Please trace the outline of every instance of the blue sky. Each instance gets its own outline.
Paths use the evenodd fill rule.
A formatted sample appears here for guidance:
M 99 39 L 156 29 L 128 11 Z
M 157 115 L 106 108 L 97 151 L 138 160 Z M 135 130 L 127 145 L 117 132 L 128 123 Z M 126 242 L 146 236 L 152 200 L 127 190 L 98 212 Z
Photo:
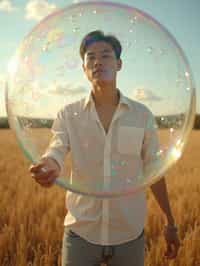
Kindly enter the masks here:
M 200 4 L 200 0 L 170 0 L 166 1 L 162 0 L 157 1 L 153 0 L 126 0 L 116 1 L 116 0 L 112 2 L 119 2 L 133 6 L 148 13 L 158 21 L 171 32 L 181 46 L 190 64 L 195 82 L 197 94 L 197 112 L 200 113 L 200 106 L 199 102 L 200 92 L 200 77 L 199 73 L 200 65 L 200 50 L 199 46 L 200 42 L 200 21 L 199 16 Z M 1 35 L 0 48 L 0 57 L 1 61 L 0 66 L 0 116 L 6 116 L 5 109 L 3 85 L 6 75 L 8 63 L 18 45 L 23 38 L 32 28 L 41 19 L 49 13 L 53 12 L 56 8 L 60 8 L 77 1 L 59 0 L 54 1 L 38 0 L 31 0 L 27 1 L 19 0 L 12 1 L 6 0 L 0 0 L 0 31 Z

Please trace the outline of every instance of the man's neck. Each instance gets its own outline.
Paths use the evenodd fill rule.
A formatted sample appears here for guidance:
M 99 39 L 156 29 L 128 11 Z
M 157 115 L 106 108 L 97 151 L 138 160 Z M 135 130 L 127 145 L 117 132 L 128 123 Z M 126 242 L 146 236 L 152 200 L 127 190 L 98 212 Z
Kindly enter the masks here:
M 119 102 L 119 90 L 114 86 L 110 87 L 112 86 L 102 87 L 98 86 L 94 86 L 92 90 L 92 95 L 96 106 L 117 106 Z

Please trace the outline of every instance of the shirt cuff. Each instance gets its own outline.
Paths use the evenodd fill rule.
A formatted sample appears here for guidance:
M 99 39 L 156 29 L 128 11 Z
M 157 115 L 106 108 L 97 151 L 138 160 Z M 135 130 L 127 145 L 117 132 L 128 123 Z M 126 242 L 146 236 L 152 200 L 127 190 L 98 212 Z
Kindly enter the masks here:
M 60 167 L 61 171 L 61 175 L 64 171 L 64 163 L 62 155 L 57 151 L 53 150 L 50 150 L 46 152 L 42 155 L 42 159 L 43 158 L 49 157 L 53 159 L 57 162 Z

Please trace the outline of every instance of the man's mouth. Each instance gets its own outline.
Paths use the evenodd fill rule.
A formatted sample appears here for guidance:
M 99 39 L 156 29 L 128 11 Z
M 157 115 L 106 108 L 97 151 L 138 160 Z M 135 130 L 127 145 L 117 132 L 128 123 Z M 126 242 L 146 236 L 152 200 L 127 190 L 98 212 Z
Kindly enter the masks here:
M 104 70 L 102 69 L 96 69 L 98 70 L 94 70 L 93 72 L 94 76 L 96 74 L 100 74 L 104 72 Z

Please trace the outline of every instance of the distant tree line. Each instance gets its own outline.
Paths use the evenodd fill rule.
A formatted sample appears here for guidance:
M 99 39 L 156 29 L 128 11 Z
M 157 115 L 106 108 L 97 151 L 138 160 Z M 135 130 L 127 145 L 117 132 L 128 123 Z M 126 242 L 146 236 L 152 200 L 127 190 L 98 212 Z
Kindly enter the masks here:
M 184 115 L 182 114 L 174 116 L 166 116 L 156 117 L 157 125 L 158 123 L 159 128 L 169 128 L 171 127 L 176 128 L 180 128 L 184 122 Z M 27 126 L 27 127 L 40 128 L 51 128 L 53 120 L 49 119 L 38 119 L 28 118 L 30 119 L 24 118 L 20 118 L 20 123 L 22 127 Z M 0 119 L 0 128 L 9 128 L 9 126 L 8 119 L 5 117 L 1 118 Z M 200 129 L 200 114 L 197 114 L 195 118 L 194 129 Z
M 197 114 L 195 118 L 194 129 L 200 129 L 200 114 L 199 114 L 198 115 Z
M 8 119 L 3 117 L 4 118 L 0 118 L 0 128 L 9 128 L 9 126 Z

